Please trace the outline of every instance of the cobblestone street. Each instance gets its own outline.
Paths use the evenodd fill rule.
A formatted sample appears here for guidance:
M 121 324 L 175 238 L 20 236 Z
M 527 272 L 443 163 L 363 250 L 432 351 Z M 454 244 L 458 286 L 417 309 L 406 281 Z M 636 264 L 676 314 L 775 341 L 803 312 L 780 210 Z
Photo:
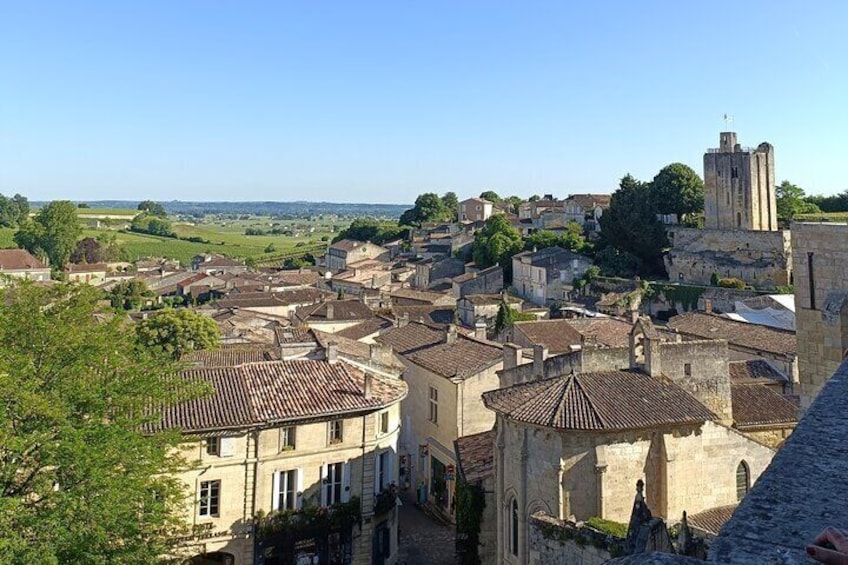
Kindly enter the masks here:
M 415 505 L 412 499 L 407 497 L 402 497 L 403 505 L 399 510 L 399 526 L 400 530 L 399 541 L 399 565 L 451 565 L 455 563 L 455 528 L 441 523 L 429 517 Z

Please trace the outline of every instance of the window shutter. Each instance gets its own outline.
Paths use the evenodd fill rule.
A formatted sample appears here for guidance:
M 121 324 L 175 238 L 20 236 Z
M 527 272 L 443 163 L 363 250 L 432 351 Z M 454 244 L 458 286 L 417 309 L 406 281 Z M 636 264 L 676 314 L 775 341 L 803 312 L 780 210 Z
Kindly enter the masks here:
M 379 451 L 375 455 L 374 490 L 375 495 L 380 493 L 381 489 L 380 481 L 381 461 L 381 455 Z
M 281 474 L 279 471 L 275 471 L 272 476 L 272 494 L 271 509 L 275 511 L 279 509 Z
M 327 466 L 322 464 L 321 468 L 320 479 L 319 483 L 320 489 L 320 494 L 321 506 L 328 506 L 327 495 L 327 485 L 324 483 L 327 478 Z
M 303 475 L 303 468 L 297 468 L 296 473 L 297 476 L 296 497 L 295 509 L 299 510 L 303 508 L 303 489 L 304 491 L 303 482 L 304 482 Z
M 235 447 L 235 438 L 229 437 L 221 437 L 219 443 L 220 457 L 231 457 L 234 455 Z
M 342 463 L 343 471 L 341 502 L 348 502 L 350 499 L 350 474 L 351 466 L 349 462 Z
M 394 474 L 394 465 L 393 463 L 396 455 L 392 450 L 385 452 L 387 453 L 385 474 L 387 486 L 393 484 L 391 483 L 396 482 Z

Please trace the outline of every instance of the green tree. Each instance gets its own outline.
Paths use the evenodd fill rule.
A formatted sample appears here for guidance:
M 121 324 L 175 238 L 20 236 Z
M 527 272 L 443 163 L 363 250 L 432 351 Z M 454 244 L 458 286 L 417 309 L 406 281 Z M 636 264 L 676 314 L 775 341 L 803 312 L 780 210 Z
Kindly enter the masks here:
M 76 245 L 82 231 L 76 212 L 76 207 L 69 201 L 54 201 L 42 208 L 34 218 L 26 221 L 14 235 L 14 241 L 20 247 L 26 249 L 35 255 L 46 256 L 53 268 L 58 270 L 64 267 Z
M 370 241 L 378 245 L 382 245 L 383 243 L 405 237 L 407 232 L 405 228 L 391 223 L 381 222 L 373 218 L 362 217 L 354 219 L 350 226 L 342 230 L 333 239 L 333 243 L 345 239 L 352 239 L 360 241 Z
M 515 322 L 522 321 L 531 321 L 536 319 L 533 314 L 522 312 L 513 308 L 505 301 L 501 301 L 499 307 L 495 322 L 495 330 L 496 334 L 499 334 L 506 329 L 512 326 Z
M 120 244 L 118 241 L 117 236 L 114 232 L 108 232 L 97 235 L 97 241 L 100 245 L 100 256 L 102 261 L 110 262 L 119 261 L 125 261 L 128 259 L 126 251 Z
M 131 231 L 167 237 L 175 237 L 176 235 L 170 221 L 163 217 L 151 215 L 146 213 L 142 213 L 135 217 L 131 223 Z
M 0 446 L 0 562 L 12 564 L 102 564 L 165 563 L 164 555 L 175 553 L 176 538 L 187 533 L 182 519 L 186 495 L 175 473 L 186 465 L 177 448 L 181 440 L 177 431 L 155 432 L 163 408 L 195 396 L 201 390 L 179 376 L 177 365 L 151 351 L 134 347 L 134 329 L 119 316 L 103 317 L 97 290 L 89 286 L 58 284 L 48 287 L 22 282 L 0 290 Z
M 157 202 L 150 200 L 147 200 L 140 202 L 137 208 L 138 210 L 150 215 L 161 217 L 166 217 L 167 213 L 163 205 Z
M 175 359 L 179 359 L 182 354 L 189 351 L 203 349 L 214 349 L 219 346 L 220 334 L 217 326 L 213 320 L 193 310 L 187 309 L 173 309 L 167 308 L 137 324 L 137 340 L 140 347 L 161 351 Z
M 673 163 L 661 169 L 650 184 L 651 199 L 658 214 L 676 214 L 680 222 L 689 214 L 701 212 L 704 210 L 704 183 L 693 169 L 683 163 Z
M 85 263 L 90 264 L 101 262 L 101 245 L 95 238 L 85 237 L 77 242 L 74 250 L 69 257 L 70 262 L 77 264 Z
M 458 213 L 459 201 L 455 192 L 446 192 L 441 198 L 446 210 L 446 214 L 450 217 L 446 218 L 450 221 L 456 221 L 458 218 Z
M 402 226 L 420 226 L 423 222 L 440 221 L 446 221 L 449 217 L 449 213 L 442 199 L 436 193 L 425 193 L 418 196 L 414 204 L 413 208 L 406 210 L 401 216 L 399 223 Z
M 505 273 L 510 272 L 512 256 L 522 250 L 523 244 L 520 234 L 503 214 L 499 214 L 491 217 L 486 221 L 483 227 L 477 234 L 472 247 L 472 254 L 476 265 L 481 268 L 486 268 L 498 264 L 505 268 Z
M 571 221 L 568 225 L 566 231 L 560 233 L 547 230 L 542 230 L 535 232 L 524 239 L 524 249 L 529 251 L 535 249 L 542 249 L 555 246 L 576 252 L 582 253 L 588 251 L 589 245 L 583 235 L 583 228 L 577 222 Z
M 500 196 L 495 192 L 491 190 L 488 190 L 481 193 L 480 196 L 481 199 L 487 200 L 493 203 L 498 203 L 502 200 Z
M 129 310 L 134 309 L 141 309 L 144 303 L 145 299 L 154 298 L 154 294 L 143 280 L 135 279 L 118 282 L 109 292 L 109 297 L 112 307 Z
M 14 228 L 23 224 L 28 218 L 30 207 L 27 199 L 19 194 L 16 194 L 10 198 L 0 194 L 0 226 Z
M 805 193 L 803 189 L 791 183 L 787 180 L 783 180 L 776 188 L 776 205 L 778 218 L 788 222 L 793 220 L 797 214 L 812 213 L 820 213 L 821 211 L 817 205 L 806 200 Z
M 617 252 L 604 255 L 608 259 L 627 259 L 635 258 L 639 261 L 636 267 L 641 275 L 660 276 L 666 275 L 662 257 L 663 251 L 668 245 L 665 229 L 656 216 L 657 212 L 653 204 L 650 186 L 636 179 L 628 174 L 621 180 L 619 189 L 612 194 L 610 206 L 600 219 L 601 229 L 601 248 L 611 247 Z M 605 270 L 605 274 L 615 274 Z M 609 265 L 617 264 L 610 260 Z
M 511 213 L 518 214 L 518 208 L 525 200 L 518 196 L 509 196 L 501 201 L 508 206 L 508 211 Z

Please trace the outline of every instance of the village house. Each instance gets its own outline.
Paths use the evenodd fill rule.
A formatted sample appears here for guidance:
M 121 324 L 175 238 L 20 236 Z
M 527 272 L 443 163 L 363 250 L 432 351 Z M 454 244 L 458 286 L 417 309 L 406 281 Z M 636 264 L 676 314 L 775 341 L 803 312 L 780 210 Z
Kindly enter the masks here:
M 465 270 L 464 261 L 447 255 L 442 257 L 433 257 L 414 262 L 415 273 L 411 281 L 412 286 L 417 289 L 425 290 L 441 283 L 450 283 L 454 277 L 464 274 Z
M 77 282 L 89 284 L 93 286 L 99 285 L 105 282 L 107 277 L 108 269 L 106 263 L 77 264 L 69 263 L 64 267 L 63 271 L 66 277 L 69 282 Z
M 467 255 L 467 251 L 474 240 L 470 227 L 467 231 L 464 226 L 454 223 L 426 223 L 419 227 L 410 231 L 410 251 L 412 256 L 422 259 L 454 257 L 458 254 Z
M 624 348 L 629 346 L 629 338 L 633 323 L 616 318 L 576 318 L 529 321 L 518 321 L 504 331 L 502 340 L 526 348 L 532 348 L 537 345 L 544 347 L 550 355 L 555 355 L 574 351 L 587 342 L 597 347 Z
M 463 436 L 489 430 L 494 422 L 494 414 L 486 410 L 482 402 L 481 393 L 498 387 L 497 371 L 502 367 L 501 345 L 470 337 L 459 335 L 453 325 L 442 331 L 419 323 L 411 322 L 384 332 L 375 341 L 391 347 L 405 366 L 403 380 L 409 385 L 409 393 L 402 406 L 405 422 L 401 455 L 407 463 L 406 485 L 415 488 L 418 502 L 428 504 L 447 518 L 453 520 L 455 506 L 456 456 L 454 450 L 454 441 Z
M 370 290 L 379 290 L 387 288 L 392 283 L 393 277 L 392 266 L 388 263 L 376 260 L 364 260 L 348 266 L 347 269 L 333 274 L 328 282 L 329 289 L 338 294 L 353 296 L 361 296 Z
M 487 294 L 500 293 L 504 287 L 503 267 L 497 265 L 481 270 L 477 270 L 466 265 L 466 273 L 457 277 L 452 280 L 452 291 L 455 299 L 459 299 L 469 294 Z
M 297 309 L 315 304 L 334 295 L 331 293 L 310 287 L 276 292 L 232 292 L 217 302 L 218 308 L 233 308 L 285 317 L 291 317 Z
M 493 329 L 501 304 L 506 303 L 509 307 L 517 312 L 521 312 L 523 304 L 523 299 L 504 293 L 498 294 L 468 294 L 456 301 L 457 316 L 463 326 L 469 328 L 475 328 L 478 322 L 483 321 L 486 329 Z
M 487 200 L 480 198 L 469 198 L 458 203 L 458 218 L 460 222 L 483 222 L 489 219 L 493 213 L 493 203 Z
M 389 250 L 369 242 L 364 242 L 348 239 L 344 239 L 330 245 L 323 259 L 323 265 L 329 271 L 333 273 L 344 271 L 350 268 L 352 264 L 367 260 L 373 260 L 388 261 L 390 256 Z
M 647 504 L 656 515 L 676 521 L 684 510 L 694 514 L 740 501 L 772 459 L 774 451 L 732 427 L 738 409 L 733 403 L 726 342 L 715 340 L 683 341 L 658 331 L 644 318 L 632 326 L 629 369 L 570 371 L 554 358 L 522 365 L 518 359 L 501 372 L 502 388 L 482 394 L 487 407 L 497 413 L 493 448 L 497 521 L 482 527 L 497 539 L 497 563 L 528 563 L 535 548 L 530 545 L 530 516 L 539 511 L 560 521 L 572 515 L 579 521 L 594 517 L 625 523 L 630 516 L 632 484 L 644 480 Z M 505 347 L 505 356 L 515 351 Z M 780 396 L 764 386 L 763 390 Z
M 2 249 L 0 252 L 0 275 L 37 281 L 47 281 L 51 280 L 51 271 L 49 266 L 38 259 L 25 250 L 21 249 Z
M 248 267 L 241 261 L 223 256 L 218 254 L 200 254 L 193 257 L 191 261 L 191 266 L 192 270 L 202 272 L 209 275 L 224 274 L 240 274 L 248 271 Z
M 574 280 L 581 277 L 592 264 L 591 258 L 557 247 L 550 247 L 536 251 L 527 251 L 514 255 L 512 259 L 513 271 L 513 287 L 520 297 L 536 305 L 544 306 L 553 301 L 569 299 Z
M 294 316 L 298 323 L 302 324 L 327 333 L 335 333 L 374 318 L 375 314 L 366 304 L 356 300 L 326 300 L 326 301 L 301 307 L 296 310 Z
M 591 231 L 600 231 L 600 219 L 606 209 L 608 209 L 611 201 L 611 195 L 607 194 L 573 194 L 564 200 L 564 207 L 570 221 L 574 221 Z
M 391 290 L 390 297 L 393 305 L 404 306 L 426 305 L 435 306 L 454 306 L 455 300 L 451 294 L 438 292 L 433 292 L 404 288 Z
M 363 369 L 339 358 L 333 346 L 328 349 L 325 360 L 263 361 L 247 353 L 194 354 L 196 367 L 184 370 L 184 378 L 209 383 L 214 394 L 165 410 L 163 428 L 179 428 L 184 434 L 183 454 L 189 465 L 179 478 L 190 496 L 184 515 L 194 534 L 182 544 L 191 563 L 245 565 L 256 563 L 341 563 L 345 555 L 352 556 L 352 563 L 366 563 L 377 557 L 387 564 L 397 560 L 397 523 L 398 441 L 401 423 L 400 404 L 407 391 L 405 382 Z M 256 517 L 286 511 L 299 512 L 321 507 L 342 517 L 327 529 L 304 528 L 294 531 L 274 527 L 271 520 Z M 314 512 L 302 512 L 305 520 L 316 520 Z

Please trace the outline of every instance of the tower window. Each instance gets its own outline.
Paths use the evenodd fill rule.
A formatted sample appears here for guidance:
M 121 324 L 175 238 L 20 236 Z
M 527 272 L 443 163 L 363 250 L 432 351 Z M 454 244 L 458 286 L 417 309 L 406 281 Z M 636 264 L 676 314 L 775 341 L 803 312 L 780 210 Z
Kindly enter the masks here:
M 813 260 L 814 254 L 813 252 L 808 252 L 807 255 L 808 279 L 809 289 L 809 299 L 810 309 L 814 310 L 816 309 L 815 290 L 815 281 Z
M 737 179 L 738 177 L 738 171 L 737 167 L 732 167 L 731 170 L 731 178 L 733 179 Z
M 736 488 L 737 500 L 741 501 L 750 489 L 750 474 L 749 469 L 745 461 L 741 461 L 736 471 Z

